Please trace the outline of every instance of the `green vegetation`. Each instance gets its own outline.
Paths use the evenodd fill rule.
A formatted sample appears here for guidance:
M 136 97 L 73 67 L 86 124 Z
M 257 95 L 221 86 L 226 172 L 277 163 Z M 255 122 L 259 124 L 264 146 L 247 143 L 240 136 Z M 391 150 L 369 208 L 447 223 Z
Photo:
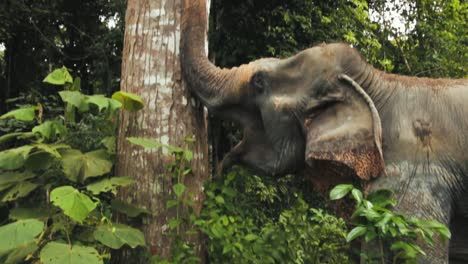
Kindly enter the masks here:
M 126 212 L 121 208 L 130 207 L 121 201 L 115 200 L 115 195 L 119 187 L 131 185 L 134 181 L 129 177 L 117 177 L 112 175 L 115 150 L 116 118 L 120 109 L 135 111 L 142 108 L 142 101 L 132 94 L 115 93 L 114 99 L 99 95 L 85 95 L 80 92 L 80 78 L 73 79 L 66 67 L 52 71 L 43 81 L 49 84 L 64 88 L 58 93 L 64 105 L 47 102 L 22 107 L 0 116 L 0 121 L 10 132 L 0 137 L 0 144 L 3 149 L 0 153 L 0 204 L 7 217 L 1 219 L 0 234 L 0 263 L 22 263 L 25 258 L 29 263 L 38 260 L 45 264 L 84 263 L 90 264 L 101 263 L 111 257 L 109 249 L 118 249 L 127 246 L 133 248 L 146 245 L 142 232 L 127 225 L 113 223 L 113 218 L 116 212 Z M 62 108 L 62 113 L 55 115 L 48 112 L 56 113 Z

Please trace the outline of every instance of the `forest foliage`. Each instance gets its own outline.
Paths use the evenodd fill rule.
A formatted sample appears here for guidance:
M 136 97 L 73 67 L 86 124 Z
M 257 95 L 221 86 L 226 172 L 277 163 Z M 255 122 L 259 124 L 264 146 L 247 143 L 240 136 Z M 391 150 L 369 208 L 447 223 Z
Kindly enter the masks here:
M 119 92 L 120 69 L 125 7 L 125 1 L 6 0 L 0 3 L 0 44 L 6 48 L 0 54 L 0 238 L 13 238 L 0 240 L 0 262 L 11 263 L 32 262 L 39 259 L 45 263 L 67 263 L 64 259 L 92 263 L 108 262 L 115 249 L 144 247 L 143 234 L 136 228 L 114 222 L 117 212 L 129 216 L 132 224 L 139 224 L 152 213 L 115 198 L 117 189 L 132 184 L 131 175 L 114 175 L 112 169 L 115 153 L 116 119 L 122 108 L 133 111 L 143 107 L 137 96 Z M 395 255 L 409 263 L 424 252 L 413 243 L 418 237 L 431 244 L 434 233 L 446 238 L 450 235 L 446 228 L 435 222 L 407 218 L 387 210 L 394 202 L 385 194 L 377 200 L 365 196 L 352 186 L 338 186 L 332 193 L 332 200 L 348 196 L 356 202 L 355 217 L 349 223 L 337 217 L 326 206 L 327 201 L 310 191 L 313 187 L 293 174 L 277 178 L 258 176 L 239 167 L 205 186 L 206 199 L 202 213 L 198 216 L 191 211 L 190 198 L 183 183 L 183 177 L 190 173 L 191 152 L 183 146 L 166 146 L 147 139 L 129 139 L 132 143 L 147 148 L 167 148 L 175 163 L 168 168 L 174 176 L 173 194 L 166 202 L 166 209 L 189 210 L 189 217 L 175 217 L 169 220 L 169 234 L 175 238 L 171 260 L 148 255 L 154 263 L 198 263 L 190 244 L 183 239 L 185 232 L 202 231 L 207 237 L 206 248 L 213 263 L 350 263 L 360 254 L 354 251 L 351 241 L 358 238 L 369 242 L 376 238 L 394 244 Z M 350 0 L 327 1 L 299 0 L 284 1 L 226 0 L 212 0 L 210 25 L 210 58 L 220 66 L 233 66 L 262 57 L 287 57 L 298 51 L 323 42 L 346 42 L 356 47 L 371 64 L 387 72 L 434 77 L 466 77 L 468 73 L 468 2 L 459 0 L 412 1 Z M 215 142 L 215 155 L 220 156 L 236 142 L 239 132 L 231 123 L 224 123 L 220 130 L 228 133 Z M 391 22 L 399 17 L 403 20 L 399 25 Z M 220 123 L 212 120 L 213 127 Z

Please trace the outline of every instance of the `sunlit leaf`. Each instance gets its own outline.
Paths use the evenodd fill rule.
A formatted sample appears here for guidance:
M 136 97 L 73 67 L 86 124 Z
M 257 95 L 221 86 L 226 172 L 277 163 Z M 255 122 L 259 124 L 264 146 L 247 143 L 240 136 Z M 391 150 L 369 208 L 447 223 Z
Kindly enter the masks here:
M 20 220 L 6 225 L 0 226 L 0 255 L 12 250 L 16 249 L 30 242 L 34 241 L 34 238 L 39 235 L 42 231 L 44 227 L 44 222 L 34 219 L 27 219 L 25 220 Z
M 86 187 L 88 191 L 89 191 L 96 195 L 102 192 L 111 192 L 115 194 L 116 194 L 117 188 L 127 186 L 133 183 L 134 183 L 134 179 L 130 177 L 114 177 L 107 179 L 103 179 L 99 181 L 90 184 Z
M 40 259 L 43 264 L 103 264 L 103 261 L 96 248 L 77 245 L 70 245 L 66 243 L 58 242 L 53 242 L 48 243 L 41 251 L 40 255 Z
M 67 83 L 73 84 L 73 79 L 68 70 L 64 65 L 64 67 L 57 69 L 56 69 L 47 75 L 43 81 L 43 82 L 55 85 L 63 85 Z
M 32 129 L 32 132 L 38 134 L 44 138 L 50 140 L 54 140 L 60 136 L 66 135 L 67 131 L 67 130 L 65 126 L 63 125 L 61 121 L 57 121 L 53 120 L 55 121 L 47 121 L 37 126 Z
M 367 229 L 365 226 L 357 226 L 350 231 L 346 237 L 346 241 L 348 242 L 352 241 L 358 237 L 364 235 L 366 233 Z
M 97 205 L 86 195 L 82 193 L 78 190 L 70 186 L 63 186 L 53 190 L 50 194 L 50 198 L 52 203 L 56 206 L 62 209 L 65 214 L 76 221 L 81 223 Z
M 120 102 L 125 110 L 133 111 L 137 111 L 144 108 L 144 104 L 140 97 L 134 94 L 126 92 L 120 91 L 116 92 L 112 95 L 112 98 Z
M 12 264 L 25 263 L 24 259 L 30 254 L 31 254 L 37 250 L 38 248 L 37 244 L 33 241 L 29 242 L 19 246 L 17 248 L 8 253 L 8 254 L 4 262 L 4 264 Z
M 105 174 L 110 172 L 113 165 L 110 160 L 109 156 L 105 150 L 99 150 L 88 152 L 83 154 L 79 150 L 73 149 L 62 151 L 62 167 L 65 174 L 68 179 L 75 182 L 82 181 L 88 178 L 93 177 L 101 176 Z
M 26 146 L 18 147 L 19 148 L 10 149 L 3 151 L 0 152 L 0 170 L 14 170 L 22 167 L 24 164 L 29 153 L 33 147 L 34 146 L 27 145 Z
M 115 224 L 111 225 L 102 225 L 96 228 L 94 232 L 94 238 L 98 241 L 104 245 L 114 249 L 118 249 L 126 244 L 133 248 L 145 245 L 145 241 L 143 233 L 137 229 L 121 224 Z
M 63 101 L 75 107 L 81 111 L 82 112 L 87 111 L 88 109 L 88 104 L 87 104 L 85 95 L 78 91 L 60 91 L 59 94 Z
M 173 185 L 173 187 L 172 188 L 177 197 L 179 197 L 185 192 L 186 188 L 186 186 L 180 183 Z
M 14 110 L 11 111 L 4 114 L 5 115 L 0 116 L 0 119 L 13 118 L 23 121 L 33 121 L 35 117 L 35 111 L 37 110 L 37 106 L 33 106 L 31 107 L 27 107 Z
M 331 190 L 330 194 L 330 198 L 331 200 L 335 200 L 340 199 L 347 195 L 353 188 L 353 186 L 349 184 L 341 184 L 336 186 Z

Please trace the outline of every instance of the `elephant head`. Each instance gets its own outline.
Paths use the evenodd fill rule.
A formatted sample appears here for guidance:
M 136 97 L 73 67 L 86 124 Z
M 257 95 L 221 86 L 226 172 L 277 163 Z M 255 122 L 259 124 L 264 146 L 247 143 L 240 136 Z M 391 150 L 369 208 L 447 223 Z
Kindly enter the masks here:
M 381 126 L 379 116 L 371 99 L 361 87 L 345 74 L 352 66 L 353 60 L 361 60 L 356 52 L 348 53 L 351 49 L 344 44 L 322 45 L 305 50 L 292 57 L 284 59 L 262 59 L 231 69 L 220 69 L 209 62 L 204 51 L 204 42 L 207 22 L 205 1 L 193 0 L 185 0 L 181 46 L 182 71 L 190 89 L 210 110 L 224 117 L 238 122 L 244 129 L 243 139 L 224 159 L 223 166 L 228 166 L 235 161 L 269 174 L 282 174 L 300 170 L 307 164 L 314 167 L 315 161 L 328 161 L 344 165 L 352 169 L 358 177 L 365 179 L 379 175 L 383 169 L 383 161 L 381 143 Z

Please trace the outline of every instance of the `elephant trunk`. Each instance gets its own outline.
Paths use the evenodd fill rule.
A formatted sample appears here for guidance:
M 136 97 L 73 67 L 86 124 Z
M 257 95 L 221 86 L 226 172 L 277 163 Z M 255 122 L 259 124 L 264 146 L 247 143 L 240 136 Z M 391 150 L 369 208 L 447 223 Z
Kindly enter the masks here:
M 247 94 L 247 84 L 252 74 L 252 67 L 248 65 L 243 65 L 238 68 L 228 69 L 221 69 L 212 64 L 208 59 L 205 52 L 205 40 L 208 22 L 206 0 L 183 0 L 183 6 L 181 48 L 181 56 L 182 74 L 188 84 L 189 89 L 201 100 L 204 105 L 213 110 L 218 110 L 221 106 L 238 104 L 243 96 Z

